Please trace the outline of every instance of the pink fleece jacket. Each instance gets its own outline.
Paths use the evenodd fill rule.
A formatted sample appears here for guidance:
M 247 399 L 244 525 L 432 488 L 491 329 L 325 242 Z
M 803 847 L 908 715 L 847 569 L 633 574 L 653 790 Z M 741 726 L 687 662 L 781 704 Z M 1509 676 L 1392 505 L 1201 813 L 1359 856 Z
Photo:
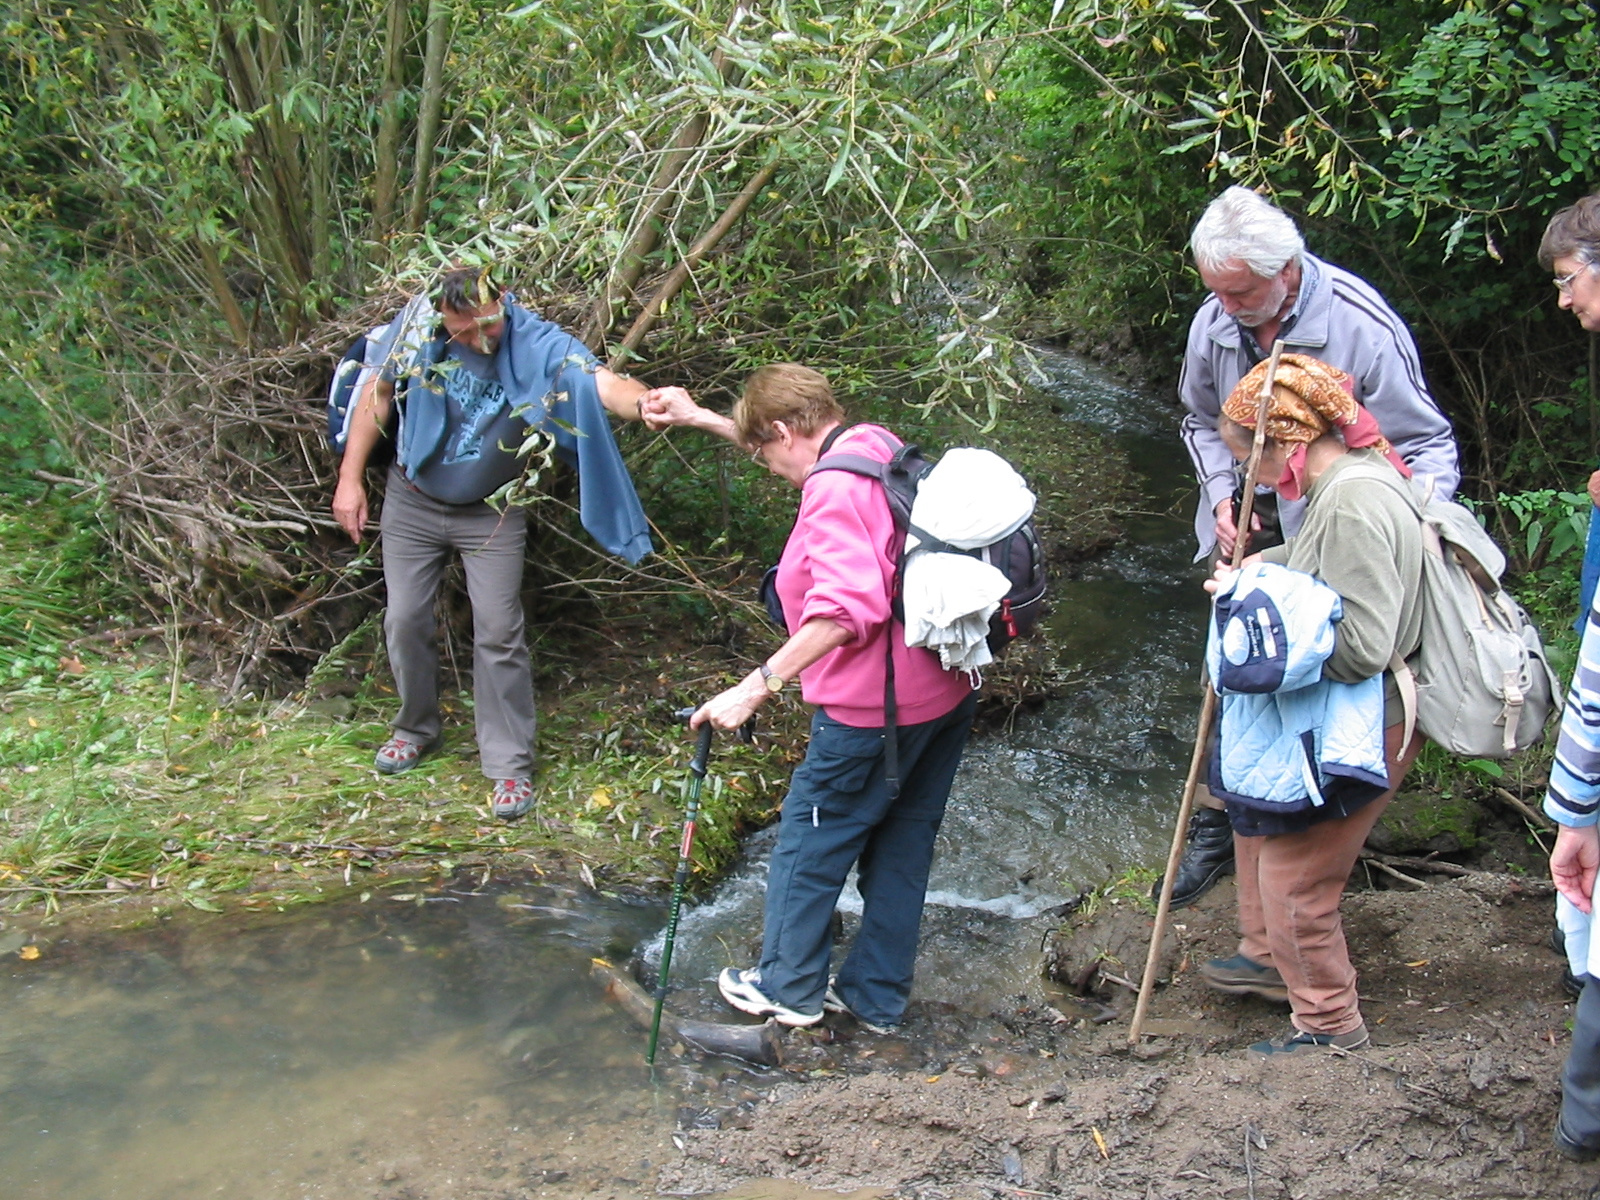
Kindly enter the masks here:
M 844 724 L 865 729 L 884 726 L 885 639 L 893 639 L 899 725 L 909 725 L 935 719 L 951 711 L 971 689 L 964 673 L 944 670 L 935 652 L 905 647 L 902 627 L 891 619 L 890 593 L 900 541 L 884 491 L 877 481 L 845 471 L 827 470 L 811 474 L 803 484 L 800 510 L 778 566 L 777 589 L 791 634 L 815 617 L 830 619 L 849 630 L 853 638 L 801 672 L 802 697 Z M 893 454 L 872 425 L 852 426 L 836 440 L 828 453 L 846 452 L 886 462 Z

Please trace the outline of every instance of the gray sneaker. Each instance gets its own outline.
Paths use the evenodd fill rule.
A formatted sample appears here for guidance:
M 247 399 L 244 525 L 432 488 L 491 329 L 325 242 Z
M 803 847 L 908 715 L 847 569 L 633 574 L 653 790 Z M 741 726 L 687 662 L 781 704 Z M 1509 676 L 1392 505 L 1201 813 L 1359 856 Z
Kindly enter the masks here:
M 438 746 L 438 738 L 425 744 L 394 734 L 375 753 L 374 768 L 383 774 L 396 775 L 414 769 L 424 757 Z
M 530 810 L 534 802 L 534 783 L 528 776 L 495 780 L 491 801 L 493 815 L 499 820 L 508 822 L 519 819 Z
M 1199 968 L 1199 974 L 1210 987 L 1228 994 L 1243 995 L 1255 995 L 1268 1000 L 1283 1003 L 1290 1002 L 1287 987 L 1278 970 L 1258 963 L 1243 955 L 1236 955 L 1230 958 L 1209 960 Z
M 1586 1163 L 1600 1158 L 1600 1147 L 1589 1145 L 1569 1136 L 1565 1131 L 1559 1118 L 1553 1130 L 1552 1139 L 1554 1147 L 1559 1154 L 1573 1162 Z
M 1339 1051 L 1349 1051 L 1363 1048 L 1370 1044 L 1370 1036 L 1364 1021 L 1354 1029 L 1343 1034 L 1336 1035 L 1294 1030 L 1287 1037 L 1255 1043 L 1248 1048 L 1251 1053 L 1266 1057 L 1277 1057 L 1311 1053 L 1323 1049 Z
M 814 1014 L 798 1012 L 769 997 L 761 989 L 761 976 L 758 968 L 740 969 L 730 967 L 723 970 L 718 977 L 718 989 L 725 1001 L 738 1010 L 757 1016 L 774 1018 L 779 1024 L 790 1027 L 804 1027 L 817 1024 L 823 1019 L 823 1012 L 819 1011 Z
M 824 1011 L 852 1017 L 860 1028 L 875 1034 L 888 1035 L 898 1032 L 898 1027 L 882 1025 L 867 1021 L 854 1012 L 836 991 L 836 977 L 830 976 L 823 1004 Z

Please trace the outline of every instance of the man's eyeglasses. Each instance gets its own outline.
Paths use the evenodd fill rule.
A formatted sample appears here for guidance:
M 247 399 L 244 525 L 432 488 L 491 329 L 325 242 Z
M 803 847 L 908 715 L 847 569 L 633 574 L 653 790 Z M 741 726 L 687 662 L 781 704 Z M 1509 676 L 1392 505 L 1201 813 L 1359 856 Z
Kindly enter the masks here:
M 762 442 L 757 444 L 750 454 L 751 462 L 758 464 L 765 465 L 764 452 L 766 443 Z
M 1554 285 L 1561 294 L 1570 294 L 1573 283 L 1579 275 L 1595 264 L 1585 263 L 1566 275 L 1555 277 L 1552 281 Z

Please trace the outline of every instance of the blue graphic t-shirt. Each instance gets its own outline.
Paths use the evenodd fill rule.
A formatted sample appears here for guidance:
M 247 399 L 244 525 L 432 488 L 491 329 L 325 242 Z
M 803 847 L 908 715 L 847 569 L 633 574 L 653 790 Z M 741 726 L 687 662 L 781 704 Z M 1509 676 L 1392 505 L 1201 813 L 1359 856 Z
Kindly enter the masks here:
M 465 504 L 483 500 L 519 475 L 524 463 L 517 453 L 527 433 L 529 412 L 513 412 L 496 370 L 494 357 L 451 342 L 433 377 L 444 390 L 447 428 L 438 448 L 416 468 L 411 481 L 428 496 L 448 504 Z

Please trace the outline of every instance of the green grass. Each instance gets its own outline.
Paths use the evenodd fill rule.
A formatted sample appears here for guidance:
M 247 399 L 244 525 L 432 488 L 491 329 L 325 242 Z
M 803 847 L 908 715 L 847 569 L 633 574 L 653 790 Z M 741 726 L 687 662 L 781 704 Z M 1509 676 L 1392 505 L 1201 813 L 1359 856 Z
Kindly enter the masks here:
M 59 660 L 69 639 L 76 633 L 85 612 L 95 610 L 110 587 L 99 577 L 97 563 L 102 551 L 102 538 L 89 510 L 81 505 L 41 502 L 30 505 L 14 499 L 0 500 L 0 687 L 59 667 Z
M 469 718 L 452 720 L 444 747 L 409 774 L 387 778 L 371 769 L 372 750 L 388 735 L 380 705 L 359 699 L 353 720 L 332 720 L 319 704 L 294 700 L 224 709 L 202 688 L 184 682 L 173 697 L 169 664 L 125 656 L 92 661 L 83 675 L 33 676 L 9 690 L 0 706 L 0 886 L 13 907 L 72 895 L 154 891 L 199 908 L 216 908 L 222 895 L 237 892 L 246 906 L 289 903 L 313 894 L 309 885 L 339 878 L 355 887 L 367 873 L 419 861 L 446 873 L 469 864 L 506 864 L 540 871 L 555 862 L 613 884 L 659 884 L 675 866 L 692 742 L 679 728 L 646 733 L 637 696 L 564 694 L 541 728 L 541 794 L 536 816 L 511 827 L 494 821 L 488 808 L 489 784 L 478 771 Z M 702 795 L 704 815 L 694 857 L 698 876 L 713 877 L 736 852 L 740 831 L 771 814 L 788 771 L 783 753 L 719 741 Z
M 538 808 L 510 827 L 493 821 L 472 735 L 470 699 L 447 697 L 445 745 L 408 775 L 383 777 L 371 765 L 395 708 L 374 617 L 362 623 L 312 671 L 301 694 L 277 700 L 227 703 L 184 673 L 206 647 L 173 647 L 157 636 L 128 651 L 82 637 L 87 630 L 149 623 L 101 571 L 106 555 L 93 512 L 46 500 L 32 506 L 0 496 L 0 908 L 56 907 L 69 897 L 140 897 L 207 910 L 290 905 L 339 890 L 379 887 L 420 870 L 445 874 L 476 866 L 578 875 L 601 887 L 662 885 L 674 871 L 694 740 L 669 714 L 727 686 L 778 639 L 774 631 L 752 624 L 739 657 L 710 642 L 694 596 L 608 600 L 606 610 L 544 611 L 531 629 L 540 703 Z M 694 885 L 714 881 L 739 852 L 741 835 L 772 819 L 806 739 L 807 710 L 792 695 L 763 709 L 757 747 L 718 735 L 712 755 L 694 853 Z M 1029 412 L 1076 467 L 1059 478 L 1041 468 L 1040 489 L 1060 501 L 1063 529 L 1093 529 L 1084 547 L 1108 538 L 1113 524 L 1084 517 L 1112 510 L 1126 472 L 1109 470 L 1101 442 L 1041 410 Z M 1014 656 L 991 678 L 990 692 L 1006 702 L 1009 675 L 1048 674 L 1048 653 Z M 784 492 L 776 506 L 790 520 L 795 497 Z

